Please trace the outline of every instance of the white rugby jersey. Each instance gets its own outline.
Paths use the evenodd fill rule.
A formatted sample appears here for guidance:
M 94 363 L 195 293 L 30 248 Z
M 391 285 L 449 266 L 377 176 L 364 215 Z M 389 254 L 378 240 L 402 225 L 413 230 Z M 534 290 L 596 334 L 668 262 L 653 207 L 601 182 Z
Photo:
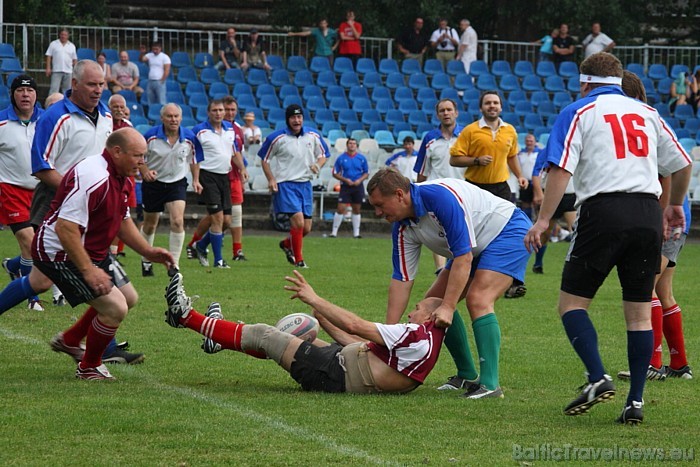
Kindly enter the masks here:
M 179 128 L 179 139 L 171 147 L 162 124 L 153 127 L 144 134 L 148 149 L 145 155 L 145 161 L 149 169 L 157 172 L 156 179 L 164 183 L 171 183 L 179 181 L 185 178 L 190 169 L 188 164 L 199 163 L 203 160 L 202 148 L 197 138 L 192 131 L 183 127 Z
M 448 140 L 443 137 L 440 128 L 434 129 L 427 133 L 423 139 L 418 154 L 414 169 L 415 173 L 425 176 L 427 180 L 432 180 L 444 178 L 453 178 L 463 180 L 466 169 L 466 167 L 454 167 L 450 165 L 450 149 L 457 139 L 463 127 L 456 125 L 453 132 L 452 137 Z
M 320 157 L 330 157 L 330 152 L 322 136 L 316 130 L 303 126 L 300 135 L 293 135 L 288 128 L 277 130 L 266 137 L 257 155 L 270 165 L 270 169 L 277 183 L 289 181 L 296 182 L 303 182 L 310 181 L 315 175 L 311 169 Z
M 595 89 L 586 97 L 571 104 L 562 110 L 553 127 L 547 146 L 547 161 L 573 174 L 578 206 L 587 199 L 598 194 L 618 192 L 629 193 L 646 193 L 660 196 L 662 190 L 657 175 L 666 176 L 691 164 L 691 159 L 678 142 L 674 132 L 659 116 L 654 108 L 624 95 L 619 86 L 604 86 Z
M 448 258 L 454 258 L 470 252 L 476 257 L 496 238 L 509 221 L 515 209 L 515 205 L 473 185 L 463 180 L 447 178 L 424 182 L 419 184 L 410 184 L 411 200 L 416 218 L 402 220 L 393 224 L 393 270 L 392 278 L 402 281 L 413 280 L 417 273 L 421 249 L 423 244 L 432 251 Z
M 229 122 L 223 120 L 222 125 L 221 134 L 215 132 L 209 121 L 206 121 L 195 126 L 192 131 L 194 132 L 201 145 L 204 156 L 204 160 L 200 164 L 200 168 L 212 173 L 223 174 L 228 174 L 232 166 L 231 159 L 235 152 L 241 151 L 236 142 L 236 134 Z
M 35 131 L 37 120 L 44 111 L 37 103 L 34 108 L 32 115 L 28 124 L 23 124 L 18 118 L 12 105 L 0 112 L 0 182 L 10 184 L 27 189 L 34 189 L 39 180 L 32 176 L 30 149 Z

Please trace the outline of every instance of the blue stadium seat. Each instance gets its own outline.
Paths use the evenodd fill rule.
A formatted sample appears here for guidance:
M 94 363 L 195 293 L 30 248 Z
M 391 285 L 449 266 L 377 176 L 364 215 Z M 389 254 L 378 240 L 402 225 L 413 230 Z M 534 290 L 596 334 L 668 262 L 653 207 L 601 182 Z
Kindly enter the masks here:
M 137 64 L 140 60 L 140 51 L 137 49 L 129 49 L 128 48 L 127 53 L 129 57 L 129 61 L 131 61 Z M 172 63 L 172 56 L 171 54 L 171 65 Z M 191 62 L 187 63 L 191 65 Z
M 369 125 L 368 132 L 370 135 L 370 137 L 374 138 L 376 133 L 379 131 L 389 131 L 389 127 L 388 126 L 385 122 L 381 121 L 377 122 L 375 122 Z
M 549 101 L 545 101 L 540 103 L 537 107 L 537 112 L 544 121 L 558 114 L 557 110 L 553 102 Z
M 334 71 L 326 70 L 328 71 L 323 71 L 319 73 L 316 82 L 316 84 L 322 88 L 327 88 L 331 85 L 337 84 L 337 83 Z
M 170 56 L 171 60 L 171 65 L 175 68 L 179 68 L 187 66 L 192 66 L 192 62 L 190 56 L 187 52 L 178 51 L 174 51 Z M 139 59 L 138 54 L 135 61 L 130 55 L 130 60 L 138 63 Z
M 654 94 L 656 94 L 656 91 L 655 86 L 651 78 L 647 77 L 643 77 L 642 79 L 641 77 L 642 84 L 644 85 L 647 95 Z
M 517 76 L 512 74 L 503 75 L 500 81 L 499 86 L 500 89 L 506 92 L 510 92 L 518 90 L 521 90 L 520 82 Z
M 653 107 L 655 108 L 661 117 L 665 119 L 666 118 L 671 117 L 671 114 L 670 109 L 667 103 L 655 103 Z
M 102 92 L 100 99 L 107 106 L 108 101 L 112 94 L 110 90 L 106 86 Z M 6 93 L 8 92 L 6 87 L 2 83 L 2 77 L 0 74 L 0 100 L 5 101 L 1 99 L 4 98 Z M 9 94 L 7 94 L 8 104 L 9 106 Z M 0 109 L 2 108 L 4 107 L 0 107 Z
M 221 78 L 219 72 L 216 68 L 212 67 L 208 67 L 201 70 L 200 77 L 200 81 L 205 84 L 210 84 L 218 82 L 221 82 Z
M 220 98 L 224 96 L 229 95 L 229 87 L 224 83 L 219 81 L 211 84 L 208 94 L 212 99 Z
M 230 85 L 234 85 L 237 83 L 245 83 L 245 77 L 241 69 L 235 68 L 230 68 L 225 71 L 223 81 Z
M 405 122 L 404 113 L 397 109 L 389 109 L 385 116 L 384 120 L 387 124 L 393 126 L 400 122 Z
M 318 109 L 314 115 L 314 119 L 318 125 L 322 125 L 328 122 L 332 122 L 336 123 L 334 113 L 329 109 L 324 108 L 322 109 Z
M 344 71 L 340 76 L 340 85 L 345 88 L 348 89 L 353 86 L 360 86 L 360 80 L 358 74 L 353 71 Z
M 639 77 L 643 77 L 645 74 L 643 65 L 639 63 L 628 63 L 625 68 L 627 70 L 633 73 Z
M 367 99 L 369 102 L 369 95 L 366 88 L 362 86 L 356 85 L 358 86 L 353 86 L 349 88 L 348 96 L 349 100 L 353 102 L 358 99 Z
M 194 67 L 200 69 L 204 69 L 209 67 L 213 67 L 215 63 L 212 54 L 205 52 L 197 52 L 194 57 Z
M 438 73 L 434 74 L 431 80 L 431 87 L 436 90 L 441 90 L 450 87 L 452 87 L 451 78 L 448 74 L 443 72 Z
M 255 87 L 261 84 L 267 84 L 268 82 L 267 74 L 265 70 L 256 68 L 250 68 L 247 73 L 246 81 L 252 86 Z
M 525 116 L 526 114 L 530 114 L 534 113 L 534 109 L 530 101 L 520 101 L 516 103 L 514 108 L 514 112 L 517 116 L 521 118 Z
M 124 90 L 120 90 L 117 94 L 121 95 L 125 100 L 128 107 L 135 104 L 138 104 L 138 100 L 136 95 L 134 91 L 123 89 Z
M 412 130 L 399 130 L 397 134 L 395 131 L 393 132 L 396 136 L 396 139 L 397 143 L 403 145 L 403 142 L 406 137 L 411 137 L 414 141 L 418 141 L 418 136 L 415 134 L 417 133 Z
M 349 71 L 354 72 L 354 69 L 352 60 L 346 57 L 337 57 L 334 61 L 333 66 L 333 70 L 338 76 L 345 72 Z
M 682 128 L 682 126 L 677 118 L 673 117 L 669 117 L 664 119 L 669 126 L 675 130 L 681 128 Z
M 689 155 L 692 151 L 693 147 L 696 147 L 695 139 L 687 137 L 682 137 L 684 138 L 679 138 L 679 142 L 681 145 L 686 151 Z
M 486 74 L 490 74 L 488 66 L 483 60 L 474 60 L 470 65 L 470 69 L 469 74 L 476 78 L 481 75 Z
M 420 73 L 422 72 L 420 63 L 415 59 L 409 59 L 404 60 L 401 65 L 401 72 L 405 75 L 411 75 L 415 73 Z
M 568 105 L 573 101 L 569 92 L 559 92 L 554 94 L 553 99 L 553 103 L 555 107 L 558 111 Z
M 279 98 L 283 100 L 286 97 L 292 95 L 292 96 L 301 97 L 299 93 L 299 91 L 297 87 L 291 84 L 285 84 L 280 87 L 278 94 Z
M 286 124 L 285 113 L 285 108 L 272 108 L 268 111 L 267 120 L 271 124 L 277 126 L 278 122 L 283 122 L 281 123 Z
M 13 45 L 12 45 L 8 43 L 0 43 L 0 59 L 9 58 L 17 58 L 16 55 Z
M 689 132 L 691 138 L 695 138 L 700 130 L 700 119 L 695 117 L 687 119 L 684 124 L 683 128 Z
M 337 121 L 342 125 L 347 125 L 348 123 L 355 122 L 360 123 L 354 110 L 348 109 L 343 109 L 339 111 Z
M 477 100 L 478 102 L 480 95 L 480 91 L 476 90 L 478 89 L 472 88 L 474 89 L 469 89 L 464 92 L 463 95 L 463 99 L 462 99 L 465 103 L 471 100 Z M 442 99 L 443 97 L 441 94 L 440 98 Z
M 253 95 L 253 91 L 251 86 L 247 83 L 243 82 L 239 83 L 237 83 L 233 85 L 233 96 L 237 98 L 241 95 L 246 94 L 248 94 Z
M 195 68 L 191 66 L 185 66 L 178 69 L 176 78 L 178 82 L 182 84 L 186 84 L 191 81 L 197 81 L 198 79 Z
M 309 98 L 313 96 L 322 97 L 323 95 L 322 89 L 319 86 L 315 85 L 309 85 L 303 89 L 302 96 L 305 101 L 309 99 Z
M 513 71 L 516 76 L 523 78 L 528 75 L 535 74 L 535 72 L 532 64 L 530 61 L 520 60 L 515 63 Z
M 551 93 L 565 91 L 566 89 L 565 83 L 561 77 L 556 75 L 551 75 L 553 76 L 548 76 L 545 80 L 544 86 L 545 90 Z
M 542 119 L 539 114 L 533 113 L 524 114 L 523 125 L 528 132 L 534 132 L 535 128 L 539 127 L 544 126 Z
M 23 73 L 24 71 L 20 62 L 18 58 L 5 58 L 1 60 L 0 69 L 0 73 L 6 74 L 13 73 Z M 11 81 L 8 76 L 8 81 L 11 85 Z
M 573 94 L 576 94 L 580 92 L 580 79 L 575 77 L 570 79 L 567 82 L 567 91 Z
M 491 74 L 497 77 L 502 77 L 506 75 L 511 75 L 512 73 L 510 63 L 504 60 L 496 60 L 492 63 L 491 70 Z
M 208 116 L 207 107 L 197 107 L 195 113 L 195 119 L 199 122 L 203 122 L 208 120 Z M 239 110 L 240 110 L 245 108 L 241 106 L 239 101 Z
M 268 65 L 270 66 L 273 71 L 276 70 L 281 70 L 285 69 L 282 57 L 278 55 L 272 54 L 267 54 L 266 57 Z
M 365 125 L 369 126 L 376 123 L 382 123 L 386 125 L 383 121 L 379 112 L 375 109 L 370 109 L 361 112 L 361 122 Z M 356 110 L 358 109 L 353 109 Z
M 402 100 L 413 100 L 414 98 L 413 90 L 405 86 L 401 86 L 395 90 L 394 96 L 394 100 L 398 103 Z
M 458 125 L 463 126 L 465 126 L 472 123 L 474 120 L 471 114 L 472 113 L 462 111 L 458 115 L 456 120 Z M 505 122 L 505 120 L 502 115 L 501 117 Z
M 342 129 L 338 128 L 339 129 L 329 129 L 327 136 L 331 145 L 335 145 L 337 139 L 342 138 L 347 138 L 346 134 Z M 336 122 L 332 122 L 330 123 L 337 124 L 339 128 L 341 126 Z
M 374 60 L 367 58 L 359 58 L 356 65 L 356 72 L 361 75 L 364 75 L 368 73 L 376 73 L 377 71 Z
M 305 106 L 301 97 L 297 95 L 288 95 L 283 98 L 282 97 L 283 104 L 282 102 L 282 107 L 286 109 L 289 106 L 293 104 L 298 105 L 303 108 Z
M 408 123 L 414 127 L 418 127 L 419 125 L 428 121 L 425 113 L 421 110 L 417 110 L 415 111 L 411 111 L 408 115 Z
M 401 86 L 405 86 L 404 75 L 398 72 L 392 72 L 386 76 L 385 86 L 391 89 L 395 89 Z
M 444 73 L 445 71 L 442 64 L 443 63 L 436 59 L 426 59 L 423 67 L 423 71 L 426 75 L 431 76 L 435 75 L 439 73 Z
M 194 117 L 192 109 L 190 106 L 183 104 L 180 105 L 182 112 L 182 120 L 181 125 L 186 127 L 190 127 L 196 125 L 197 123 Z
M 170 92 L 166 92 L 166 101 L 169 103 L 174 103 L 179 105 L 183 105 L 185 104 L 185 100 L 184 96 L 181 91 L 177 92 L 169 91 Z
M 116 49 L 106 48 L 105 48 L 100 51 L 100 53 L 104 53 L 106 58 L 106 63 L 110 64 L 111 65 L 119 61 L 119 53 Z M 0 51 L 0 57 L 2 56 Z
M 293 73 L 304 70 L 308 70 L 307 65 L 306 58 L 302 56 L 296 55 L 292 55 L 287 58 L 287 70 Z M 317 58 L 322 58 L 321 56 Z M 327 58 L 326 63 L 327 65 Z M 326 68 L 329 69 L 330 67 Z
M 327 57 L 314 56 L 316 57 L 312 57 L 309 67 L 310 71 L 317 74 L 323 72 L 328 71 L 332 71 L 330 63 Z M 289 59 L 288 64 L 289 66 Z
M 256 88 L 255 95 L 258 99 L 266 95 L 275 95 L 277 94 L 275 88 L 270 84 L 262 84 Z
M 422 88 L 417 91 L 416 98 L 417 101 L 422 104 L 425 101 L 429 99 L 436 99 L 436 97 L 435 90 L 431 88 Z
M 359 114 L 366 112 L 371 110 L 374 111 L 371 101 L 367 98 L 359 98 L 352 102 L 352 109 L 354 110 Z
M 393 99 L 381 98 L 375 101 L 375 109 L 379 111 L 383 115 L 387 114 L 391 110 L 395 109 L 395 105 Z
M 509 107 L 514 109 L 515 104 L 520 101 L 524 101 L 528 100 L 527 96 L 525 92 L 526 91 L 518 90 L 517 91 L 513 91 L 508 94 L 507 102 Z M 505 111 L 505 105 L 504 108 Z
M 393 100 L 392 94 L 390 89 L 383 86 L 373 88 L 371 96 L 371 100 L 376 103 L 380 99 L 384 99 Z
M 341 125 L 337 122 L 331 121 L 327 121 L 322 124 L 321 131 L 324 137 L 329 137 L 331 131 L 341 132 L 344 136 L 345 132 L 341 130 Z M 330 144 L 335 144 L 334 139 Z M 335 136 L 336 140 L 339 136 Z
M 542 61 L 537 64 L 536 69 L 536 75 L 542 78 L 547 78 L 548 76 L 557 75 L 557 71 L 553 62 L 546 61 Z
M 463 62 L 459 60 L 450 60 L 447 64 L 446 71 L 450 76 L 457 77 L 461 75 L 465 75 L 466 73 Z
M 272 70 L 270 81 L 271 84 L 276 87 L 280 87 L 284 85 L 290 85 L 290 80 L 289 73 L 283 68 L 278 68 Z
M 546 102 L 551 102 L 550 98 L 549 97 L 549 93 L 545 91 L 536 91 L 532 93 L 530 97 L 530 101 L 533 106 L 534 107 L 538 107 L 541 103 Z
M 188 100 L 188 104 L 192 107 L 196 108 L 197 107 L 203 107 L 201 106 L 207 107 L 209 102 L 208 96 L 204 93 L 195 93 L 190 95 Z
M 241 94 L 237 99 L 240 108 L 247 110 L 251 108 L 257 108 L 257 101 L 254 95 L 250 94 Z
M 349 136 L 359 142 L 358 143 L 364 139 L 369 139 L 370 137 L 368 132 L 362 128 L 354 128 L 362 125 L 359 121 L 355 124 L 350 124 L 346 125 L 346 133 L 351 134 Z M 349 131 L 348 133 L 348 129 L 350 129 Z
M 78 48 L 76 52 L 76 53 L 78 60 L 91 60 L 95 61 L 96 59 L 96 53 L 94 49 L 90 48 Z
M 533 133 L 536 139 L 536 140 L 540 140 L 543 134 L 548 133 L 549 133 L 549 131 L 550 127 L 546 126 L 539 126 L 534 128 Z
M 160 111 L 163 105 L 154 103 L 150 105 L 149 105 L 147 117 L 149 120 L 155 124 L 155 122 L 160 122 Z
M 437 98 L 433 99 L 428 99 L 420 103 L 421 109 L 423 113 L 429 116 L 430 116 L 435 112 L 435 108 L 438 102 Z M 460 105 L 459 101 L 458 103 L 457 101 L 458 105 Z
M 667 101 L 670 96 L 671 85 L 674 81 L 671 77 L 659 80 L 657 87 L 657 91 L 660 96 L 662 100 Z
M 558 73 L 560 77 L 567 78 L 578 78 L 579 74 L 578 65 L 574 62 L 561 62 L 559 68 Z
M 459 103 L 460 97 L 457 90 L 453 88 L 445 88 L 440 92 L 439 99 L 451 99 L 458 103 Z M 475 88 L 474 91 L 476 91 Z
M 477 79 L 476 88 L 482 91 L 489 90 L 494 90 L 498 88 L 496 80 L 494 76 L 490 74 L 480 74 Z
M 259 106 L 262 110 L 267 111 L 273 108 L 281 108 L 281 106 L 278 97 L 275 95 L 265 95 L 260 98 L 258 102 Z
M 321 96 L 310 96 L 306 103 L 306 108 L 311 112 L 317 112 L 323 109 L 327 109 L 327 105 L 325 99 Z
M 409 76 L 408 85 L 412 89 L 416 90 L 429 87 L 427 75 L 421 72 L 415 73 Z
M 406 99 L 398 102 L 398 108 L 404 115 L 408 115 L 412 111 L 419 110 L 419 106 L 416 100 L 411 99 L 411 100 Z
M 683 124 L 687 119 L 695 117 L 695 113 L 691 105 L 687 104 L 680 104 L 675 107 L 674 116 Z
M 679 73 L 682 72 L 686 74 L 687 77 L 690 73 L 690 71 L 688 66 L 684 64 L 674 64 L 671 68 L 669 75 L 670 78 L 677 78 Z
M 341 86 L 337 85 L 330 85 L 326 90 L 325 96 L 328 101 L 334 98 L 341 98 L 347 101 L 345 89 Z
M 307 70 L 300 70 L 295 73 L 294 78 L 294 85 L 300 88 L 303 88 L 314 84 L 313 76 L 311 71 Z M 331 70 L 326 70 L 329 71 Z
M 543 90 L 541 79 L 536 75 L 528 75 L 523 78 L 522 87 L 524 91 L 530 92 L 539 91 Z M 544 63 L 543 61 L 539 63 Z
M 386 76 L 392 73 L 399 73 L 400 71 L 398 64 L 394 59 L 381 59 L 379 63 L 378 69 L 379 73 Z
M 383 82 L 381 76 L 378 72 L 369 72 L 364 75 L 362 82 L 365 88 L 371 89 L 378 86 L 382 86 Z
M 455 77 L 454 88 L 459 89 L 457 90 L 463 91 L 474 88 L 472 76 L 465 73 L 466 74 L 460 74 Z
M 647 75 L 648 78 L 655 81 L 658 81 L 664 78 L 668 78 L 669 77 L 666 65 L 662 64 L 651 64 L 649 68 Z
M 389 147 L 393 148 L 398 146 L 391 132 L 386 130 L 379 130 L 374 134 L 374 138 L 380 147 Z

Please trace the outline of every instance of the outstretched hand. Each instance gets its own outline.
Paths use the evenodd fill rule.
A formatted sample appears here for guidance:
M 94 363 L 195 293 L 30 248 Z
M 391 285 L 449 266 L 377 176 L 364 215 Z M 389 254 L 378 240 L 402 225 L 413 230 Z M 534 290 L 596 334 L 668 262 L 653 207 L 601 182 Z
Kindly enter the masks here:
M 315 292 L 302 275 L 296 270 L 293 271 L 295 277 L 285 276 L 285 280 L 291 283 L 293 285 L 285 285 L 284 288 L 289 291 L 294 292 L 290 299 L 299 299 L 303 302 L 310 305 L 315 300 L 318 298 Z

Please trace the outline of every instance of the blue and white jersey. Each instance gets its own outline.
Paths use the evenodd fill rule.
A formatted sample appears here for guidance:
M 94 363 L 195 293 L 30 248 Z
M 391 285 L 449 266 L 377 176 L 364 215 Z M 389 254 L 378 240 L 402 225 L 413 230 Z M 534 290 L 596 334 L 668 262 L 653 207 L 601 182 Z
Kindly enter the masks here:
M 666 176 L 683 168 L 691 163 L 691 159 L 679 143 L 674 132 L 659 116 L 655 108 L 626 96 L 618 86 L 602 86 L 591 91 L 588 96 L 565 107 L 556 120 L 547 145 L 547 161 L 573 174 L 578 206 L 590 197 L 603 193 L 621 192 L 626 193 L 646 193 L 660 196 L 662 190 L 657 175 Z
M 414 182 L 417 180 L 417 175 L 414 169 L 417 159 L 417 152 L 412 152 L 409 156 L 405 150 L 395 153 L 386 160 L 386 165 L 397 169 L 400 173 Z
M 258 152 L 258 156 L 264 161 L 268 163 L 277 183 L 289 181 L 298 182 L 310 181 L 315 175 L 311 169 L 320 159 L 329 157 L 330 151 L 321 134 L 316 130 L 303 126 L 301 132 L 297 135 L 292 134 L 289 128 L 277 130 L 268 135 Z
M 189 170 L 189 164 L 200 163 L 203 159 L 203 153 L 201 145 L 198 139 L 192 131 L 183 127 L 179 127 L 179 139 L 172 146 L 169 142 L 162 124 L 153 127 L 144 134 L 148 147 L 145 157 L 145 162 L 150 170 L 157 171 L 156 180 L 165 183 L 173 183 L 185 178 Z
M 427 180 L 431 180 L 443 178 L 454 178 L 463 180 L 466 168 L 462 167 L 454 167 L 450 165 L 450 149 L 457 139 L 463 127 L 456 125 L 453 131 L 452 137 L 448 140 L 443 137 L 442 132 L 439 127 L 428 132 L 423 139 L 414 168 L 414 170 L 417 174 L 425 176 Z
M 417 273 L 422 244 L 434 252 L 451 259 L 471 252 L 476 257 L 496 238 L 509 221 L 515 209 L 515 205 L 473 185 L 463 180 L 445 178 L 411 185 L 410 189 L 412 205 L 416 217 L 393 223 L 393 271 L 392 278 L 402 281 L 413 280 Z
M 335 163 L 333 169 L 333 174 L 337 174 L 352 181 L 356 181 L 364 174 L 368 174 L 369 172 L 368 163 L 366 157 L 358 152 L 352 156 L 347 153 L 340 154 Z
M 217 133 L 208 120 L 193 127 L 192 131 L 199 141 L 203 152 L 204 158 L 200 163 L 200 168 L 209 172 L 219 174 L 228 174 L 232 167 L 231 159 L 235 153 L 241 150 L 236 141 L 236 134 L 231 124 L 226 121 L 222 121 L 221 133 Z
M 32 176 L 31 159 L 31 144 L 33 139 L 38 118 L 43 114 L 43 110 L 37 103 L 27 124 L 22 123 L 17 115 L 13 106 L 11 105 L 0 112 L 0 182 L 9 184 L 31 190 L 35 188 L 38 180 Z
M 47 109 L 37 123 L 31 150 L 32 162 L 32 174 L 45 170 L 56 169 L 62 176 L 74 165 L 84 158 L 96 154 L 101 154 L 105 146 L 106 141 L 113 129 L 113 122 L 111 114 L 106 106 L 100 101 L 96 109 L 99 113 L 96 125 L 70 100 L 71 90 L 67 90 L 64 99 L 57 102 Z

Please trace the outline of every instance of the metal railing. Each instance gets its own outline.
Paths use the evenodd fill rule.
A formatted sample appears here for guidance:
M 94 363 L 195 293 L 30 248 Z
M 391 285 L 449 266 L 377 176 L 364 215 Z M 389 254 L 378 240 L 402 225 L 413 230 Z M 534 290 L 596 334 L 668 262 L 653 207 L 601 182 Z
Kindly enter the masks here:
M 98 52 L 104 48 L 119 50 L 133 50 L 154 40 L 160 40 L 166 53 L 181 51 L 190 53 L 207 52 L 214 55 L 220 42 L 225 39 L 225 31 L 148 28 L 128 28 L 68 26 L 72 42 L 78 47 L 91 48 Z M 4 23 L 0 31 L 0 42 L 12 44 L 25 70 L 32 72 L 39 72 L 44 70 L 44 54 L 49 43 L 57 37 L 59 26 L 51 25 Z M 612 51 L 625 63 L 640 63 L 646 69 L 653 63 L 665 64 L 669 70 L 674 64 L 686 64 L 692 69 L 700 63 L 700 47 L 677 47 L 650 45 L 618 46 Z M 480 42 L 484 60 L 488 63 L 498 59 L 514 63 L 519 60 L 537 61 L 540 46 L 529 42 L 516 42 L 485 40 Z M 260 33 L 268 45 L 269 53 L 283 56 L 300 55 L 309 58 L 313 55 L 313 41 L 307 37 L 291 37 L 284 33 Z M 361 37 L 363 56 L 374 59 L 378 63 L 380 59 L 393 57 L 394 40 L 385 38 Z M 239 31 L 240 40 L 246 35 L 248 31 Z

